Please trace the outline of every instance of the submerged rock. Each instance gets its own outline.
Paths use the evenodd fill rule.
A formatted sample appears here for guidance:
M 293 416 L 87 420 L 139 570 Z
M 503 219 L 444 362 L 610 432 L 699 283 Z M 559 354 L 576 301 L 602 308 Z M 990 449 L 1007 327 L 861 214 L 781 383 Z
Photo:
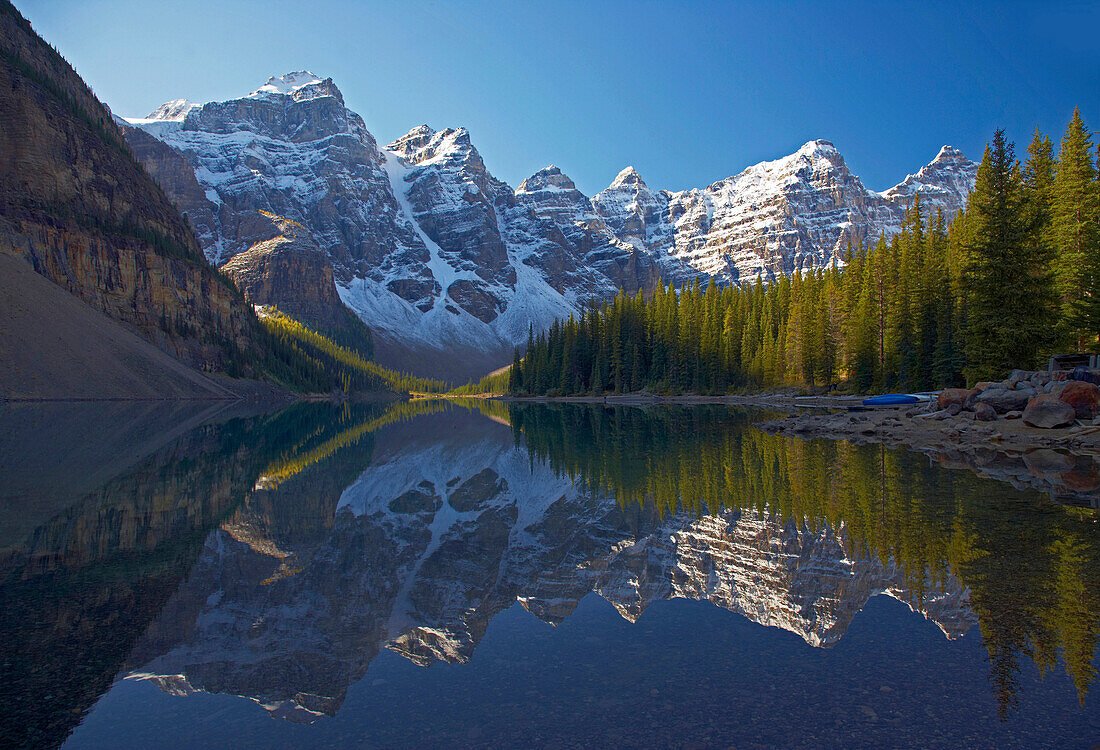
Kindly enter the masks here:
M 1067 455 L 1051 449 L 1036 449 L 1023 456 L 1024 464 L 1031 473 L 1037 476 L 1058 478 L 1063 474 L 1075 468 L 1075 461 L 1073 457 Z

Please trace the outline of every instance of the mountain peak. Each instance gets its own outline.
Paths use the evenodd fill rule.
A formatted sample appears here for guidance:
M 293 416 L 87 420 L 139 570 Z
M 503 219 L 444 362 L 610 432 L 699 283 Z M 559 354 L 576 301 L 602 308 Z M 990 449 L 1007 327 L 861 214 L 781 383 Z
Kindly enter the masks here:
M 187 113 L 196 108 L 201 107 L 201 105 L 185 99 L 176 99 L 164 103 L 148 114 L 144 119 L 148 120 L 182 122 L 185 118 Z
M 949 145 L 944 145 L 930 164 L 962 163 L 968 161 L 963 153 L 958 149 Z
M 304 87 L 322 83 L 322 79 L 309 71 L 294 71 L 281 76 L 273 76 L 262 86 L 251 93 L 249 97 L 261 97 L 271 95 L 289 95 Z
M 844 163 L 842 155 L 831 141 L 820 139 L 815 139 L 806 142 L 789 158 L 777 160 L 781 162 L 792 159 L 806 158 L 814 162 L 824 161 L 833 166 L 841 167 Z
M 388 144 L 387 149 L 401 154 L 407 158 L 420 149 L 424 148 L 438 132 L 425 123 L 411 129 L 406 133 Z
M 387 149 L 401 155 L 411 163 L 416 164 L 432 163 L 449 160 L 465 160 L 472 157 L 474 161 L 480 163 L 480 158 L 471 142 L 469 132 L 464 128 L 446 128 L 441 131 L 436 131 L 426 125 L 421 125 L 411 130 L 403 136 L 388 144 Z
M 915 174 L 908 175 L 903 181 L 881 193 L 885 197 L 892 200 L 908 201 L 917 193 L 922 194 L 922 201 L 930 212 L 940 207 L 936 201 L 942 202 L 946 195 L 948 209 L 954 209 L 965 205 L 966 199 L 972 190 L 977 176 L 978 165 L 967 159 L 959 149 L 945 144 L 931 162 L 923 167 Z M 954 214 L 951 210 L 948 219 Z
M 577 190 L 574 182 L 555 165 L 548 165 L 524 180 L 517 189 L 516 193 L 527 193 L 539 191 L 568 191 Z
M 613 188 L 627 186 L 631 187 L 646 188 L 646 184 L 633 166 L 628 166 L 619 172 L 609 187 Z
M 249 94 L 247 98 L 254 99 L 269 99 L 281 97 L 287 97 L 297 102 L 327 97 L 334 97 L 343 105 L 343 96 L 330 77 L 323 79 L 309 71 L 296 71 L 280 76 L 272 76 L 263 86 Z
M 830 152 L 836 152 L 837 150 L 834 144 L 830 141 L 822 139 L 816 139 L 808 141 L 802 145 L 798 152 L 799 153 Z

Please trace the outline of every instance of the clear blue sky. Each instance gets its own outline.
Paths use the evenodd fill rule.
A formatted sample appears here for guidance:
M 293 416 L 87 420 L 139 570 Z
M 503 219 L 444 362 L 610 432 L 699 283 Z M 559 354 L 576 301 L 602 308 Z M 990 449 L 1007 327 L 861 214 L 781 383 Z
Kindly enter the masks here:
M 1036 124 L 1057 142 L 1076 104 L 1091 129 L 1100 128 L 1100 3 L 898 3 L 572 2 L 428 2 L 420 0 L 389 2 L 190 0 L 15 0 L 17 6 L 118 114 L 140 117 L 165 100 L 183 97 L 201 102 L 245 95 L 273 75 L 304 68 L 333 79 L 382 145 L 422 122 L 435 127 L 466 126 L 491 171 L 514 186 L 544 164 L 557 163 L 589 195 L 605 187 L 622 167 L 632 163 L 652 187 L 673 190 L 704 186 L 756 162 L 785 155 L 813 137 L 832 140 L 868 187 L 883 190 L 927 162 L 948 142 L 977 160 L 996 126 L 1004 127 L 1022 154 Z

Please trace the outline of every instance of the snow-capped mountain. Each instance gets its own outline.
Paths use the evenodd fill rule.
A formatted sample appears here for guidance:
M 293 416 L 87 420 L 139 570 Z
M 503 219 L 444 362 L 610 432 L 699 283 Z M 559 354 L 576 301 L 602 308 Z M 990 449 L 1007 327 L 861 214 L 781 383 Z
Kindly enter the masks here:
M 651 190 L 632 167 L 623 170 L 609 187 L 592 198 L 592 205 L 619 238 L 653 254 L 677 258 L 701 272 L 728 283 L 741 283 L 826 266 L 839 260 L 848 243 L 873 242 L 881 233 L 890 236 L 900 231 L 904 213 L 917 193 L 930 213 L 942 208 L 948 222 L 965 203 L 976 177 L 977 165 L 965 159 L 959 151 L 946 145 L 934 161 L 898 185 L 880 194 L 866 189 L 858 177 L 851 173 L 837 149 L 828 140 L 809 141 L 791 156 L 751 166 L 739 174 L 703 188 L 674 193 Z
M 722 283 L 742 283 L 833 263 L 846 243 L 897 232 L 905 209 L 915 194 L 950 217 L 965 203 L 977 168 L 950 146 L 916 174 L 882 194 L 867 190 L 828 141 L 811 141 L 789 157 L 756 165 L 706 188 L 675 193 L 650 189 L 632 167 L 621 172 L 607 189 L 588 199 L 558 167 L 543 168 L 514 189 L 492 176 L 464 128 L 434 130 L 423 124 L 381 149 L 359 115 L 348 109 L 336 84 L 306 71 L 275 77 L 244 98 L 200 105 L 177 98 L 130 124 L 170 146 L 198 183 L 198 191 L 180 177 L 171 157 L 135 143 L 135 152 L 190 219 L 210 260 L 218 266 L 274 235 L 261 210 L 299 223 L 331 258 L 339 297 L 375 331 L 381 361 L 428 371 L 445 359 L 469 375 L 506 361 L 531 328 L 544 329 L 555 319 L 578 311 L 589 299 L 606 299 L 619 289 L 651 289 L 659 278 L 677 282 L 715 278 Z
M 277 716 L 305 722 L 337 711 L 350 684 L 361 678 L 383 647 L 418 663 L 468 662 L 494 616 L 518 603 L 546 623 L 559 624 L 591 593 L 603 597 L 632 623 L 655 601 L 675 598 L 704 599 L 762 625 L 794 632 L 813 648 L 836 644 L 869 598 L 882 593 L 908 603 L 918 598 L 906 587 L 911 579 L 894 561 L 854 552 L 847 528 L 804 524 L 734 508 L 700 518 L 621 506 L 613 496 L 576 485 L 515 444 L 510 428 L 458 408 L 390 426 L 377 435 L 371 465 L 343 491 L 323 479 L 333 475 L 328 467 L 271 490 L 259 490 L 209 539 L 185 586 L 170 601 L 133 655 L 132 677 L 152 680 L 174 694 L 205 690 L 252 697 Z M 930 583 L 917 608 L 952 638 L 963 635 L 973 622 L 967 589 L 950 576 L 943 585 Z

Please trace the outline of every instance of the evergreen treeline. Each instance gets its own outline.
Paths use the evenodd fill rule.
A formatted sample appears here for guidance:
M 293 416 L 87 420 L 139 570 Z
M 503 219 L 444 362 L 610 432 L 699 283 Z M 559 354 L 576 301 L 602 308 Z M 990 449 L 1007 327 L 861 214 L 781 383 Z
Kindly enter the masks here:
M 296 391 L 311 393 L 341 393 L 390 391 L 400 393 L 442 393 L 449 387 L 442 382 L 391 371 L 365 359 L 356 352 L 342 346 L 298 321 L 274 309 L 260 318 L 268 338 L 262 343 L 263 361 L 258 364 L 260 371 Z M 237 371 L 244 363 L 231 362 L 227 371 L 232 377 L 243 373 Z
M 619 294 L 610 302 L 554 324 L 546 334 L 530 335 L 523 360 L 516 352 L 508 383 L 511 394 L 572 395 L 638 391 L 723 393 L 732 389 L 786 386 L 830 387 L 842 384 L 852 390 L 923 390 L 1003 377 L 1013 368 L 1037 368 L 1053 352 L 1096 349 L 1100 322 L 1100 184 L 1092 136 L 1076 111 L 1055 157 L 1052 141 L 1037 132 L 1023 164 L 1016 160 L 1013 146 L 999 130 L 985 152 L 969 202 L 948 227 L 941 212 L 929 215 L 916 197 L 908 210 L 900 234 L 869 247 L 849 245 L 840 264 L 744 287 L 659 286 L 651 296 Z
M 751 413 L 714 406 L 640 408 L 508 403 L 516 439 L 522 439 L 534 460 L 547 461 L 554 470 L 618 499 L 625 522 L 652 529 L 656 519 L 680 512 L 696 516 L 739 510 L 774 518 L 805 531 L 819 531 L 827 523 L 851 555 L 869 555 L 898 566 L 912 605 L 918 608 L 955 579 L 970 591 L 970 602 L 988 653 L 993 686 L 1003 714 L 1017 704 L 1021 664 L 1030 657 L 1043 673 L 1052 672 L 1061 660 L 1082 702 L 1097 677 L 1095 658 L 1100 636 L 1100 537 L 1094 532 L 1095 511 L 1043 502 L 1039 493 L 1000 488 L 968 472 L 934 468 L 921 454 L 837 441 L 810 441 L 769 434 L 749 427 L 756 419 Z

